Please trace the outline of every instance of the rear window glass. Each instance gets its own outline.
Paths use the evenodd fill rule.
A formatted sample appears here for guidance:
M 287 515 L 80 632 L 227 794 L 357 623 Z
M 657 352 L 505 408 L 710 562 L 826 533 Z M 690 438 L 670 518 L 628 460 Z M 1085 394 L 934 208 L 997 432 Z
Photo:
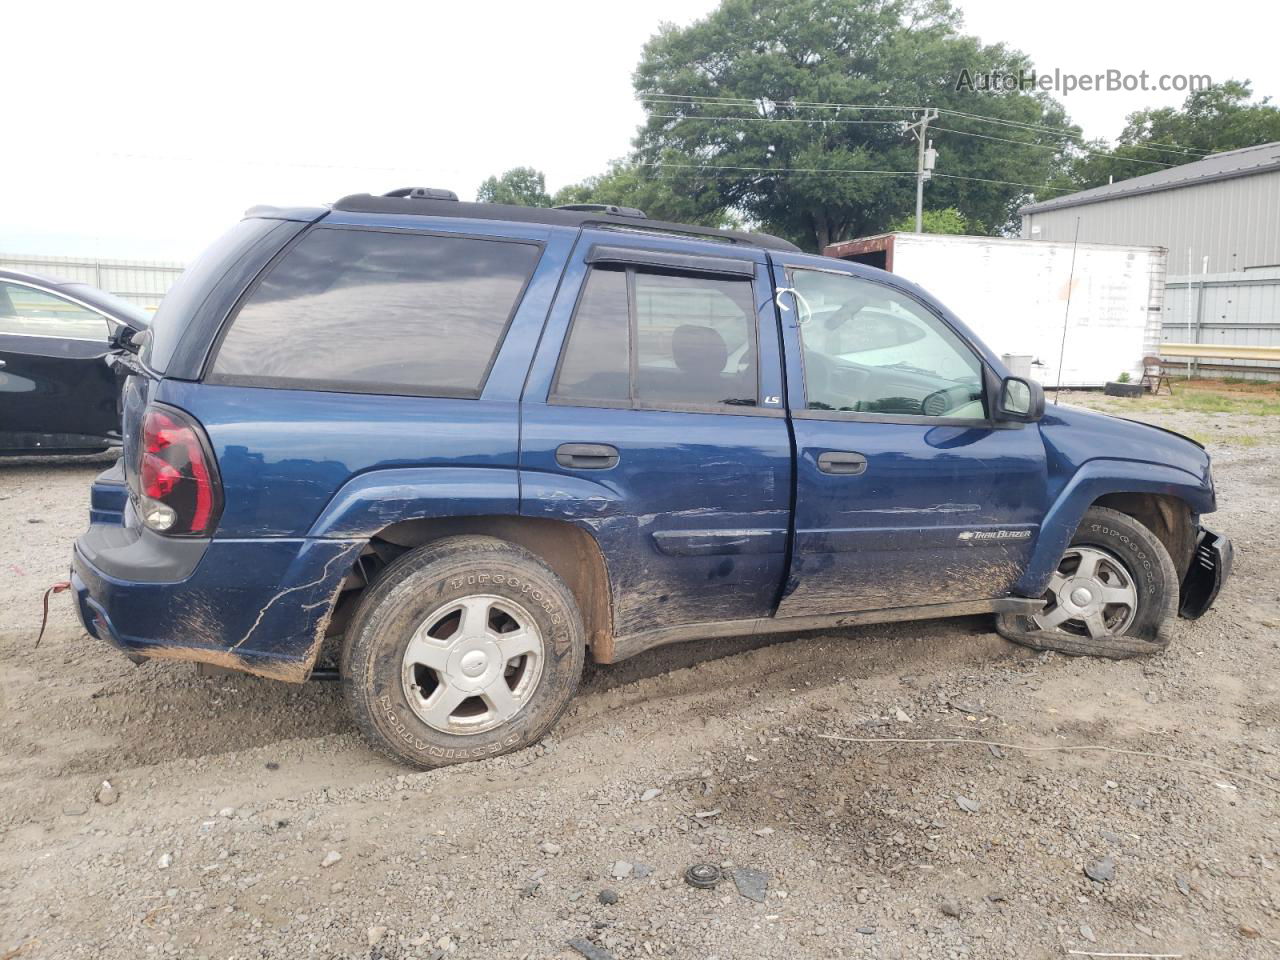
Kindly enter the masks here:
M 214 382 L 248 382 L 268 386 L 308 386 L 341 391 L 477 397 L 509 320 L 542 251 L 534 244 L 460 237 L 317 227 L 306 234 L 273 268 L 240 308 L 218 353 L 210 379 Z
M 142 359 L 153 370 L 164 374 L 189 323 L 223 275 L 255 242 L 278 226 L 278 221 L 262 219 L 247 219 L 238 223 L 201 254 L 179 277 L 165 295 L 153 318 L 141 352 Z

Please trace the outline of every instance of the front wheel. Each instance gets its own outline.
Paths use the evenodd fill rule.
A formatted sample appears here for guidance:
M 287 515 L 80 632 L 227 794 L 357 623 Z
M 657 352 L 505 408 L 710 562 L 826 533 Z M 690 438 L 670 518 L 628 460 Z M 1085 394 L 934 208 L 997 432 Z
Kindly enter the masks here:
M 1007 639 L 1035 649 L 1119 659 L 1154 653 L 1168 646 L 1166 628 L 1176 615 L 1179 583 L 1173 563 L 1162 543 L 1150 530 L 1129 516 L 1108 508 L 1090 507 L 1050 579 L 1042 612 L 1034 615 L 997 614 L 997 631 Z
M 573 596 L 560 578 L 536 557 L 519 546 L 489 537 L 462 536 L 442 539 L 404 555 L 389 567 L 361 600 L 344 642 L 341 672 L 345 691 L 358 726 L 369 740 L 396 759 L 425 769 L 509 752 L 537 741 L 554 724 L 576 691 L 584 663 L 584 630 Z

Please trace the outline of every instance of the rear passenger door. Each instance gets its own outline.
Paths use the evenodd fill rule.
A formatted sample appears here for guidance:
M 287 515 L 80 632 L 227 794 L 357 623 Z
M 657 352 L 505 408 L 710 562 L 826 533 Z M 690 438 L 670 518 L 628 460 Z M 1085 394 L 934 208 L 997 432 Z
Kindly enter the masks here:
M 585 528 L 600 543 L 609 571 L 616 634 L 628 638 L 678 624 L 770 616 L 784 573 L 791 487 L 790 441 L 782 403 L 779 339 L 766 264 L 760 251 L 603 231 L 584 231 L 557 295 L 523 398 L 521 444 L 522 513 L 571 521 Z

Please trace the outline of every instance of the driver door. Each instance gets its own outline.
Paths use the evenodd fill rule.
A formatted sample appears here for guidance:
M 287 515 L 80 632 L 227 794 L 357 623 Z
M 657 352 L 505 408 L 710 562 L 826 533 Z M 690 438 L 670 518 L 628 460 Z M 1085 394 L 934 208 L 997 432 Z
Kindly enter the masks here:
M 987 415 L 985 358 L 963 326 L 945 310 L 889 276 L 851 265 L 843 271 L 830 260 L 795 255 L 774 258 L 786 355 L 788 400 L 797 453 L 795 536 L 791 568 L 777 616 L 787 617 L 990 599 L 1005 596 L 1028 562 L 1044 511 L 1046 469 L 1044 451 L 1037 426 L 991 421 Z
M 117 376 L 103 360 L 110 349 L 108 319 L 82 305 L 26 282 L 0 279 L 0 451 L 38 450 L 48 452 L 104 448 L 108 436 L 120 434 Z

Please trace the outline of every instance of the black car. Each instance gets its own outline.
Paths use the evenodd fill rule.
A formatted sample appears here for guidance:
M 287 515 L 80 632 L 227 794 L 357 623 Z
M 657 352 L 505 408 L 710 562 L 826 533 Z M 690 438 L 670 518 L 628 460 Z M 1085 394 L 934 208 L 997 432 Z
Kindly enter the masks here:
M 0 456 L 100 452 L 119 443 L 121 422 L 119 397 L 125 370 L 108 362 L 110 356 L 149 328 L 149 316 L 138 307 L 91 285 L 28 273 L 0 270 Z

